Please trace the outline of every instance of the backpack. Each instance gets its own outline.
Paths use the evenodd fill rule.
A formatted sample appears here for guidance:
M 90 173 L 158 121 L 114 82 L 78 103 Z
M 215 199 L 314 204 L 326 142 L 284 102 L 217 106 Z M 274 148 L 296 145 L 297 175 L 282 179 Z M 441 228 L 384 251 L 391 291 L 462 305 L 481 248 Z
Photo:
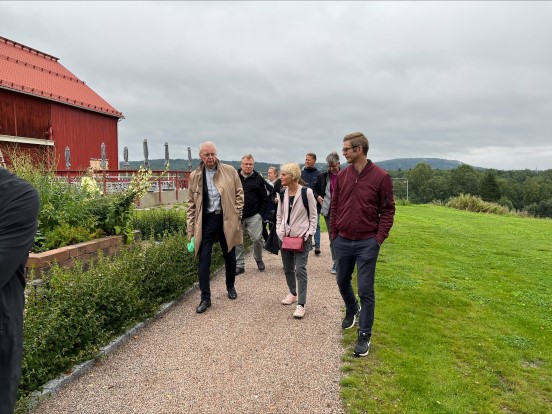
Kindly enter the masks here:
M 303 186 L 301 190 L 301 196 L 304 207 L 307 211 L 307 215 L 308 214 L 309 208 L 307 196 L 307 191 L 308 187 Z M 284 192 L 282 192 L 286 190 L 284 190 L 279 193 L 281 203 L 282 201 L 283 203 Z

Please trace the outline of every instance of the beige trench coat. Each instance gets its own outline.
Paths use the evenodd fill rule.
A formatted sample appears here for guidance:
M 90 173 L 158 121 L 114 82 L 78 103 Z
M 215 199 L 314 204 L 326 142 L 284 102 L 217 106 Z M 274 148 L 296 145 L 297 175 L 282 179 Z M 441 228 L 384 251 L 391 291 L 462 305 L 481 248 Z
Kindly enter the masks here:
M 223 228 L 229 251 L 236 246 L 243 243 L 243 236 L 241 223 L 242 213 L 244 202 L 244 195 L 242 185 L 240 179 L 236 170 L 233 166 L 220 163 L 217 159 L 217 171 L 214 176 L 214 182 L 221 196 L 221 205 L 223 212 Z M 202 239 L 203 197 L 203 174 L 204 164 L 202 162 L 190 175 L 188 190 L 187 225 L 188 235 L 193 235 L 195 238 L 195 255 L 198 255 Z

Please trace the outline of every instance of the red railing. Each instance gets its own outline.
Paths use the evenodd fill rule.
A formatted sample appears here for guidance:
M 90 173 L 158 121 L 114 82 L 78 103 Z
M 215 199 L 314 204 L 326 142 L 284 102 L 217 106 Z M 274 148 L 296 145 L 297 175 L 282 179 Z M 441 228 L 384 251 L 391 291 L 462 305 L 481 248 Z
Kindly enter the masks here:
M 86 176 L 93 178 L 97 183 L 100 190 L 105 194 L 115 193 L 123 191 L 127 188 L 132 178 L 133 174 L 138 172 L 138 170 L 102 170 L 96 171 L 92 174 L 85 171 L 69 170 L 57 170 L 56 175 L 60 178 L 65 179 L 70 184 L 75 184 L 80 185 L 82 178 Z M 162 195 L 163 191 L 176 191 L 176 200 L 179 200 L 179 190 L 187 189 L 190 171 L 173 171 L 151 170 L 153 176 L 150 178 L 151 186 L 148 192 L 158 192 L 160 203 L 162 200 Z

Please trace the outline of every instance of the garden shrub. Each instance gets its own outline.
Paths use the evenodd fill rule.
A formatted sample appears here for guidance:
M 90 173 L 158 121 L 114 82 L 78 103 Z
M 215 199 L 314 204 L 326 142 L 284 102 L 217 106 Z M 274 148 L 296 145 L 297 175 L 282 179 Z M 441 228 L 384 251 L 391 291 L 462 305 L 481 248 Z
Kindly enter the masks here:
M 74 365 L 96 355 L 99 349 L 134 324 L 154 314 L 161 303 L 177 298 L 187 291 L 197 280 L 197 260 L 186 249 L 186 238 L 181 235 L 168 235 L 159 242 L 148 241 L 131 245 L 121 251 L 117 256 L 111 257 L 100 255 L 95 263 L 91 261 L 88 270 L 84 271 L 82 265 L 78 263 L 72 269 L 55 266 L 43 276 L 41 284 L 28 286 L 24 325 L 24 347 L 23 366 L 20 393 L 22 398 Z M 221 264 L 219 249 L 213 259 L 213 267 Z
M 28 154 L 15 152 L 9 156 L 13 164 L 9 169 L 17 175 L 33 184 L 39 193 L 40 205 L 38 216 L 38 229 L 32 251 L 39 252 L 111 235 L 123 235 L 127 243 L 133 239 L 133 229 L 131 225 L 131 218 L 135 200 L 145 194 L 150 186 L 151 172 L 141 168 L 138 172 L 133 174 L 127 190 L 120 193 L 103 195 L 95 185 L 92 177 L 84 177 L 85 186 L 68 182 L 65 177 L 58 177 L 54 169 L 46 167 L 48 163 L 32 160 Z M 90 188 L 97 188 L 91 192 Z
M 478 196 L 473 196 L 469 194 L 461 194 L 455 197 L 451 197 L 446 204 L 447 207 L 475 212 L 479 212 L 503 215 L 510 213 L 508 208 L 498 204 L 484 201 Z
M 172 208 L 160 208 L 141 210 L 135 210 L 131 219 L 131 225 L 135 230 L 140 230 L 143 238 L 148 239 L 152 236 L 158 241 L 165 233 L 174 234 L 178 233 L 182 234 L 186 234 L 187 227 L 186 220 L 186 211 L 181 207 L 175 206 Z

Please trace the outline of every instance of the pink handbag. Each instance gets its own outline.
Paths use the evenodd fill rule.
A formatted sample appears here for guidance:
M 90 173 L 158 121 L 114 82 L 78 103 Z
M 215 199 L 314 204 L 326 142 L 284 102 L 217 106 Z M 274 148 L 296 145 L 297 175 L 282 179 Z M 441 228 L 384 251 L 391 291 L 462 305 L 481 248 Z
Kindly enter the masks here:
M 303 252 L 304 248 L 304 241 L 303 237 L 296 237 L 284 236 L 282 243 L 282 251 L 295 252 Z

